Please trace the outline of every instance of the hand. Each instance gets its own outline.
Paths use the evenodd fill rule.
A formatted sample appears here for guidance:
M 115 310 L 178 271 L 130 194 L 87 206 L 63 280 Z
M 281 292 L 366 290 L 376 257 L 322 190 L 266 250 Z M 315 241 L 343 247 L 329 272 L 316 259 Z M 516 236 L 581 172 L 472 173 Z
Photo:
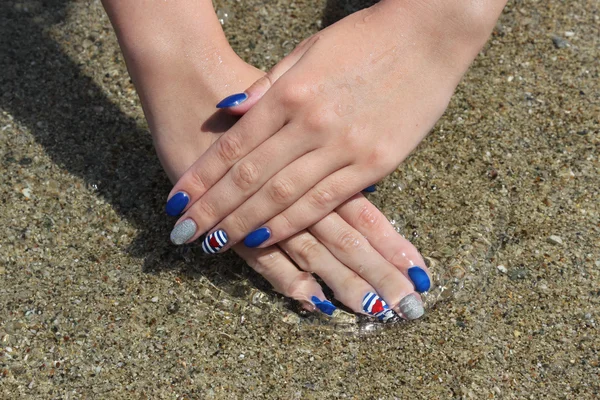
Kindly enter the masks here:
M 353 14 L 306 41 L 245 93 L 228 99 L 235 107 L 233 111 L 242 113 L 253 107 L 197 161 L 177 183 L 171 193 L 185 192 L 190 198 L 190 205 L 179 221 L 189 226 L 187 237 L 179 236 L 176 244 L 192 241 L 211 229 L 203 247 L 209 254 L 224 250 L 248 236 L 252 239 L 259 235 L 263 241 L 249 240 L 252 245 L 269 246 L 317 222 L 348 198 L 392 172 L 428 132 L 443 112 L 457 83 L 479 49 L 461 35 L 453 24 L 440 25 L 439 17 L 427 10 L 398 6 L 402 2 L 382 2 L 372 8 Z
M 120 44 L 131 43 L 123 46 L 124 55 L 144 108 L 161 163 L 171 179 L 176 180 L 219 137 L 218 133 L 231 127 L 235 119 L 221 112 L 215 114 L 214 104 L 230 88 L 242 90 L 265 74 L 245 63 L 226 44 L 219 25 L 209 3 L 190 2 L 184 12 L 159 2 L 143 7 L 137 3 L 105 1 L 110 4 L 111 21 L 129 21 L 128 17 L 149 22 L 145 24 L 127 24 L 118 29 Z M 318 274 L 334 291 L 336 297 L 356 312 L 369 314 L 386 321 L 397 319 L 394 309 L 407 319 L 419 318 L 424 311 L 417 292 L 429 290 L 430 278 L 419 253 L 407 240 L 398 235 L 382 214 L 360 194 L 315 225 L 276 246 L 263 249 L 250 249 L 240 245 L 234 249 L 280 292 L 299 301 L 310 310 L 318 309 L 330 315 L 336 308 L 327 299 L 311 272 Z M 148 36 L 130 32 L 152 25 L 155 30 L 158 21 L 162 27 L 152 38 L 152 43 L 141 50 L 135 38 Z M 176 214 L 184 199 L 178 196 L 167 207 L 168 214 Z M 203 24 L 197 24 L 196 14 L 204 17 Z

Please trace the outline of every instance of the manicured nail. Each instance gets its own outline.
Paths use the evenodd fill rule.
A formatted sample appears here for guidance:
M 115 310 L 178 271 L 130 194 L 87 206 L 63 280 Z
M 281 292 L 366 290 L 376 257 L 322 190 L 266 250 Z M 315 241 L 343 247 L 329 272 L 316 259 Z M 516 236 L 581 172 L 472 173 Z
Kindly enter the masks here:
M 186 242 L 195 235 L 197 228 L 196 223 L 191 219 L 186 219 L 180 223 L 175 226 L 170 235 L 170 238 L 173 244 L 178 245 L 184 244 Z
M 408 274 L 414 285 L 417 292 L 421 293 L 425 292 L 429 290 L 431 285 L 429 277 L 423 269 L 418 266 L 414 266 L 408 269 Z
M 382 322 L 391 322 L 398 319 L 398 315 L 394 312 L 380 296 L 372 292 L 368 292 L 365 296 L 362 303 L 363 311 L 377 318 Z
M 414 293 L 403 298 L 400 302 L 398 306 L 400 310 L 406 319 L 411 320 L 419 318 L 424 315 L 424 308 L 422 303 L 417 297 Z
M 372 185 L 362 190 L 363 192 L 370 193 L 375 192 L 377 190 L 376 185 Z
M 215 254 L 220 250 L 227 244 L 228 240 L 228 236 L 224 230 L 218 230 L 214 232 L 206 236 L 206 237 L 202 244 L 202 247 L 205 253 L 210 254 Z
M 337 308 L 330 301 L 326 300 L 321 300 L 317 297 L 312 295 L 311 300 L 315 306 L 317 308 L 322 312 L 327 315 L 331 316 Z
M 233 107 L 239 105 L 245 101 L 248 97 L 249 96 L 245 93 L 239 93 L 228 96 L 216 105 L 217 108 L 226 108 Z
M 185 208 L 189 202 L 189 197 L 187 193 L 183 192 L 178 192 L 170 198 L 167 202 L 165 209 L 166 213 L 170 216 L 176 216 L 180 214 Z
M 266 227 L 262 227 L 250 233 L 244 240 L 244 244 L 246 247 L 253 248 L 257 247 L 269 239 L 271 235 L 271 231 Z

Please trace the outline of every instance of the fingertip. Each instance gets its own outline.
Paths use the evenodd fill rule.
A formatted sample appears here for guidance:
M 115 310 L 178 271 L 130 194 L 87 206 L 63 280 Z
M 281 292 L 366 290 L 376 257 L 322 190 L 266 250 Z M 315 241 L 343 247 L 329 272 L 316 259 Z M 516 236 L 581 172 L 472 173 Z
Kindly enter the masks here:
M 337 309 L 337 307 L 327 299 L 323 300 L 319 299 L 318 297 L 313 295 L 311 298 L 311 300 L 315 307 L 320 311 L 329 316 L 332 316 L 333 314 Z
M 410 279 L 413 283 L 417 292 L 421 293 L 425 292 L 429 290 L 431 286 L 431 281 L 428 275 L 424 269 L 418 266 L 413 266 L 408 269 L 408 275 Z
M 367 193 L 372 193 L 376 191 L 377 189 L 376 185 L 371 185 L 361 191 Z
M 165 211 L 167 215 L 172 216 L 176 216 L 181 214 L 188 204 L 190 200 L 189 195 L 185 192 L 179 191 L 169 198 L 165 206 Z
M 257 229 L 246 236 L 243 242 L 245 246 L 250 248 L 254 248 L 258 247 L 268 240 L 271 236 L 271 230 L 267 227 L 262 227 Z
M 247 100 L 249 96 L 244 92 L 240 93 L 237 93 L 229 96 L 220 101 L 216 106 L 216 108 L 221 109 L 229 108 L 238 106 Z

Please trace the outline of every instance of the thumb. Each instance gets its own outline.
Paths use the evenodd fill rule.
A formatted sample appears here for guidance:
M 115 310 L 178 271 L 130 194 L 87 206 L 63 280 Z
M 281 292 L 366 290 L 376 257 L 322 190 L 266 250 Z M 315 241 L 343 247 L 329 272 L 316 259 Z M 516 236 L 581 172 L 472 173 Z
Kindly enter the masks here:
M 301 42 L 289 55 L 285 57 L 268 72 L 249 87 L 246 91 L 228 96 L 217 104 L 217 108 L 226 110 L 233 115 L 242 115 L 255 105 L 274 84 L 283 75 L 297 63 L 319 38 L 321 36 L 315 35 Z

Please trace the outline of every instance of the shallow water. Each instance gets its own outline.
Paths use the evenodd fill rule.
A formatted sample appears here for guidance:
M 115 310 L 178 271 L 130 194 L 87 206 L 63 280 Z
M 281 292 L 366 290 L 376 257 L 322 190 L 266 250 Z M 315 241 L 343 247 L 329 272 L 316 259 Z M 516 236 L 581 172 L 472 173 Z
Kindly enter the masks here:
M 510 2 L 489 42 L 458 89 L 445 115 L 417 151 L 368 198 L 381 208 L 399 232 L 410 238 L 429 260 L 438 287 L 425 297 L 429 311 L 421 321 L 384 327 L 343 314 L 336 321 L 301 314 L 232 254 L 209 259 L 195 246 L 174 249 L 167 240 L 172 222 L 163 216 L 164 196 L 171 189 L 153 152 L 144 119 L 111 30 L 98 1 L 2 1 L 0 5 L 0 161 L 2 167 L 0 221 L 4 229 L 0 239 L 0 398 L 554 398 L 597 398 L 600 346 L 597 321 L 600 315 L 599 122 L 600 115 L 598 3 L 593 1 Z M 357 1 L 219 1 L 218 7 L 229 10 L 224 28 L 237 53 L 265 70 L 291 51 L 300 40 L 356 7 Z M 553 34 L 565 39 L 569 46 L 557 49 Z

